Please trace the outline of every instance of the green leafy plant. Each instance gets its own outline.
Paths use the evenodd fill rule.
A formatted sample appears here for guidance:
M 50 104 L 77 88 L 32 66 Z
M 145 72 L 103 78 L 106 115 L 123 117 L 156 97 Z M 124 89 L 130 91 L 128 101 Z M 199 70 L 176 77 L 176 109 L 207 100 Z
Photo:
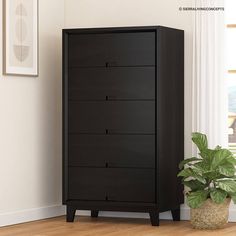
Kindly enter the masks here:
M 236 205 L 236 169 L 235 167 L 236 163 L 236 159 L 233 155 L 228 149 L 224 149 L 218 146 L 214 149 L 209 149 L 208 144 L 207 135 L 200 133 L 196 132 L 192 134 L 192 140 L 199 150 L 199 156 L 183 160 L 179 165 L 180 171 L 178 175 L 180 177 L 182 177 L 182 183 L 188 187 L 186 192 L 187 200 L 187 204 L 192 208 L 199 208 L 209 197 L 214 202 L 218 204 L 223 203 L 226 198 L 232 198 L 232 199 Z

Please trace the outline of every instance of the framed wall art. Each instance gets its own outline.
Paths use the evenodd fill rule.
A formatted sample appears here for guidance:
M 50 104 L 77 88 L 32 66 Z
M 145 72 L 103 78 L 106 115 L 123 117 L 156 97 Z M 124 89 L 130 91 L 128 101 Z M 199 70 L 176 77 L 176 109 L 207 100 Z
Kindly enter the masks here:
M 4 19 L 3 24 L 4 33 L 4 49 L 3 62 L 4 74 L 8 75 L 27 76 L 38 76 L 38 0 L 3 0 L 3 9 Z

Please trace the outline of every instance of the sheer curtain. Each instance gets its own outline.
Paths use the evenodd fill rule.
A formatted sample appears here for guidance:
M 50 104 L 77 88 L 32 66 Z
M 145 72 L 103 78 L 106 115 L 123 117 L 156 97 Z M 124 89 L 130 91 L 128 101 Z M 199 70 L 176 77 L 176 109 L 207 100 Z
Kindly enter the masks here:
M 225 32 L 224 15 L 224 11 L 196 11 L 194 19 L 194 38 L 193 47 L 194 51 L 193 62 L 193 86 L 192 97 L 193 111 L 192 115 L 193 119 L 193 131 L 202 132 L 208 134 L 209 146 L 212 147 L 218 145 L 218 144 L 226 148 L 228 144 L 228 136 L 227 117 L 228 113 L 227 104 L 227 96 L 225 72 L 225 61 L 224 38 Z M 196 7 L 224 7 L 224 0 L 195 0 Z

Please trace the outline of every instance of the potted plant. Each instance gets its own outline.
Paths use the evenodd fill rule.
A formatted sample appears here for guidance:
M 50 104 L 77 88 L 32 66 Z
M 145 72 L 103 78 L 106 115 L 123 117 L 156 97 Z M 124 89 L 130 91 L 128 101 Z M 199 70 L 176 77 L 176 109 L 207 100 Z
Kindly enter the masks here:
M 196 132 L 192 134 L 192 140 L 199 150 L 198 156 L 183 160 L 179 166 L 180 170 L 178 176 L 182 178 L 182 183 L 187 187 L 185 191 L 188 205 L 191 209 L 191 223 L 194 228 L 203 229 L 213 229 L 220 228 L 228 222 L 229 206 L 231 198 L 236 205 L 236 175 L 235 177 L 236 169 L 235 167 L 236 163 L 236 159 L 231 152 L 218 146 L 214 149 L 208 148 L 208 143 L 207 136 L 204 134 Z

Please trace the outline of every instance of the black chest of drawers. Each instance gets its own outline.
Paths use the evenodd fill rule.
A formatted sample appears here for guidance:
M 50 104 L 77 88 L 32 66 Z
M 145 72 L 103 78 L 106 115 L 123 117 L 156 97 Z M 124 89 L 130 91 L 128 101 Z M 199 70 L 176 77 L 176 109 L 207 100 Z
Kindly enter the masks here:
M 159 212 L 171 210 L 174 220 L 180 220 L 180 205 L 183 201 L 182 186 L 176 176 L 178 171 L 178 163 L 183 159 L 184 153 L 184 31 L 159 26 L 149 27 L 104 28 L 98 29 L 69 29 L 63 30 L 63 202 L 67 207 L 67 221 L 73 221 L 76 210 L 91 210 L 92 217 L 97 217 L 100 210 L 117 211 L 150 212 L 152 225 L 159 225 Z

